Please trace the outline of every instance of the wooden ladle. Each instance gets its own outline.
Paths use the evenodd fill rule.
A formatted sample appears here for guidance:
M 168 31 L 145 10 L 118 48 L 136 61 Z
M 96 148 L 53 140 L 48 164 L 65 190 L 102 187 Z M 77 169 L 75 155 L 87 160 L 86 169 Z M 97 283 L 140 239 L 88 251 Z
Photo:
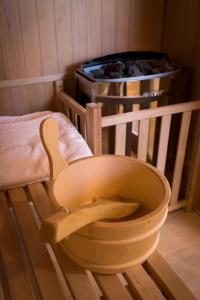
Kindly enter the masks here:
M 116 219 L 124 217 L 131 214 L 138 209 L 139 203 L 132 201 L 131 202 L 117 201 L 112 196 L 111 199 L 102 197 L 95 200 L 91 199 L 91 203 L 79 206 L 71 211 L 70 208 L 64 207 L 60 207 L 56 213 L 43 221 L 40 229 L 41 239 L 47 242 L 53 242 L 57 243 L 72 233 L 89 224 L 102 219 Z M 47 119 L 41 123 L 41 139 L 48 156 L 50 167 L 50 178 L 52 184 L 63 170 L 68 167 L 67 163 L 63 159 L 60 154 L 58 141 L 59 133 L 57 122 L 53 119 Z

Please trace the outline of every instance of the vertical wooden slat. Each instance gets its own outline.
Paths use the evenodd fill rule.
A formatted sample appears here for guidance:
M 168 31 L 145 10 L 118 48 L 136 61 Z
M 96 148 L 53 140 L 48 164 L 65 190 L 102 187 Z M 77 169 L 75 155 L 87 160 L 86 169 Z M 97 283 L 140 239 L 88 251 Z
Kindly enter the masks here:
M 171 121 L 171 115 L 167 116 L 162 117 L 161 124 L 160 136 L 159 141 L 158 152 L 157 163 L 156 167 L 162 172 L 164 173 L 166 160 L 168 145 L 169 136 Z
M 22 33 L 21 31 L 24 52 L 25 68 L 27 73 L 27 77 L 40 76 L 42 73 L 41 56 L 40 47 L 38 47 L 39 43 L 40 43 L 38 27 L 37 18 L 36 4 L 35 0 L 28 0 L 30 1 L 22 0 L 18 0 L 19 10 L 19 15 L 21 27 Z
M 96 103 L 91 103 L 87 104 L 86 122 L 87 138 L 87 142 L 90 148 L 94 155 L 101 155 L 102 151 L 102 137 L 101 118 L 101 110 L 102 104 Z
M 58 68 L 59 72 L 65 72 L 71 70 L 72 58 L 72 34 L 71 21 L 70 0 L 58 0 L 54 1 L 55 18 L 56 32 L 57 49 L 58 61 Z
M 179 136 L 178 143 L 176 158 L 174 171 L 172 185 L 172 195 L 171 199 L 170 206 L 174 205 L 178 201 L 178 197 L 181 179 L 184 161 L 185 154 L 187 141 L 188 133 L 190 124 L 191 116 L 191 111 L 187 111 L 189 112 L 184 112 L 182 116 L 180 132 Z
M 45 75 L 48 74 L 57 73 L 58 71 L 57 51 L 57 47 L 55 33 L 55 28 L 54 11 L 53 0 L 46 1 L 42 1 L 36 0 L 37 2 L 38 25 L 39 27 L 40 43 L 42 60 L 43 72 Z
M 40 43 L 37 16 L 36 4 L 35 0 L 25 1 L 27 0 L 18 0 L 19 11 L 19 15 L 21 27 L 21 31 L 24 53 L 25 66 L 27 77 L 31 77 L 35 76 L 42 75 L 42 64 L 40 46 L 39 48 Z M 27 87 L 27 100 L 26 100 L 29 104 L 29 111 L 45 110 L 44 103 L 44 92 L 43 85 L 36 85 Z
M 80 132 L 84 139 L 86 140 L 86 122 L 85 118 L 81 117 L 79 117 L 80 123 Z
M 42 62 L 42 69 L 43 75 L 54 74 L 58 72 L 58 66 L 57 45 L 55 31 L 54 5 L 54 1 L 52 0 L 46 1 L 42 1 L 36 0 L 37 8 L 37 18 L 39 30 L 40 45 Z M 51 83 L 45 83 L 44 86 L 44 104 L 46 107 L 46 109 L 55 109 L 55 105 L 53 97 L 53 87 Z
M 129 27 L 129 22 L 130 4 L 130 0 L 126 0 L 120 1 L 122 0 L 116 0 L 116 14 L 115 19 L 116 17 L 115 44 L 115 51 L 119 52 L 122 51 L 127 51 L 128 47 L 128 43 Z
M 4 58 L 6 61 L 7 70 L 7 74 L 9 78 L 20 78 L 20 77 L 24 78 L 26 75 L 26 71 L 24 57 L 24 52 L 21 33 L 21 29 L 19 16 L 18 5 L 17 0 L 12 1 L 12 0 L 6 1 L 0 1 L 1 16 L 0 20 L 1 20 L 0 26 L 2 41 L 3 39 L 3 46 Z M 27 100 L 27 90 L 24 86 L 19 88 L 12 88 L 11 93 L 13 101 L 13 108 L 15 114 L 26 113 L 29 111 L 29 104 Z
M 137 50 L 149 50 L 151 49 L 155 51 L 159 51 L 161 46 L 163 25 L 163 19 L 165 11 L 164 12 L 165 6 L 165 0 L 158 1 L 154 0 L 150 1 L 141 0 L 139 1 L 131 1 L 130 15 L 129 24 L 129 47 L 130 51 Z
M 18 11 L 18 5 L 17 0 L 7 0 L 5 1 L 1 1 L 0 5 L 1 11 L 1 31 L 4 42 L 4 50 L 6 54 L 8 73 L 9 78 L 20 78 L 20 77 L 24 78 L 26 75 L 25 65 L 24 60 L 24 56 L 22 40 L 21 33 L 20 23 Z
M 148 140 L 149 132 L 149 119 L 144 119 L 140 121 L 139 126 L 139 132 L 138 147 L 138 151 L 137 155 L 138 159 L 140 159 L 144 161 L 146 161 L 147 155 Z
M 116 2 L 115 0 L 111 0 L 107 1 L 108 0 L 102 0 L 102 18 L 101 22 L 102 26 L 102 55 L 105 54 L 111 53 L 115 51 L 115 38 L 116 26 L 115 28 L 116 22 L 115 18 L 116 6 Z
M 87 59 L 88 56 L 87 51 L 87 28 L 86 7 L 86 0 L 75 0 L 71 1 L 71 8 L 72 28 L 72 39 L 73 59 L 73 63 L 79 63 Z
M 0 251 L 8 282 L 12 299 L 35 299 L 29 279 L 26 271 L 23 264 L 21 253 L 14 226 L 11 221 L 7 204 L 7 199 L 4 193 L 0 191 L 0 241 L 1 239 L 0 247 Z
M 126 124 L 119 124 L 121 125 L 116 125 L 115 138 L 115 154 L 118 155 L 125 155 L 126 139 Z
M 87 34 L 88 54 L 88 58 L 90 59 L 94 57 L 99 57 L 101 54 L 101 0 L 87 0 Z
M 63 110 L 63 104 L 59 99 L 58 93 L 61 92 L 63 92 L 63 81 L 61 80 L 57 81 L 56 81 L 52 84 L 54 84 L 54 89 L 56 101 L 56 107 L 57 109 L 55 110 L 62 112 Z

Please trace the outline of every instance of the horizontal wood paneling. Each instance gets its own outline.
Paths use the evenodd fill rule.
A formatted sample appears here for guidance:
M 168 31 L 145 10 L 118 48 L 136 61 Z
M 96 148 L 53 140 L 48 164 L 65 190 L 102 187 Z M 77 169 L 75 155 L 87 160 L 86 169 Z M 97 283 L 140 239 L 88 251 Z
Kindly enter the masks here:
M 131 50 L 160 50 L 163 19 L 165 0 L 152 0 L 150 1 L 144 0 L 45 0 L 41 1 L 37 0 L 0 0 L 0 79 L 2 80 L 28 77 L 52 74 L 63 72 L 73 73 L 76 68 L 82 61 L 110 53 Z M 0 114 L 20 114 L 33 111 L 52 108 L 52 90 L 48 84 L 37 87 L 12 89 L 11 94 L 12 98 L 9 98 L 9 93 L 4 91 L 0 91 Z M 15 105 L 11 106 L 12 101 L 15 101 Z

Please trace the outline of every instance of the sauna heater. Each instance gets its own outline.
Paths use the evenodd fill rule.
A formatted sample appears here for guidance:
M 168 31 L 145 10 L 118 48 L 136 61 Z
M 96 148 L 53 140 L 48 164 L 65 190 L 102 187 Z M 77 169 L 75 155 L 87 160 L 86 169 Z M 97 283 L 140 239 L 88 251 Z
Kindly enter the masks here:
M 142 51 L 117 53 L 101 57 L 85 62 L 76 70 L 75 75 L 77 86 L 77 99 L 84 107 L 87 102 L 99 102 L 103 103 L 103 114 L 106 115 L 129 111 L 170 104 L 184 101 L 184 96 L 176 92 L 177 82 L 182 91 L 187 85 L 188 81 L 188 70 L 182 66 L 175 63 L 170 60 L 167 54 L 158 52 Z M 127 125 L 127 132 L 126 155 L 129 155 L 135 135 L 137 140 L 137 122 Z M 114 132 L 114 128 L 109 130 L 109 134 L 108 141 L 109 145 L 107 153 L 113 153 L 114 149 L 114 143 L 113 138 Z M 156 160 L 156 134 L 151 145 L 150 144 L 149 153 L 153 151 L 150 148 L 154 147 L 154 156 Z M 159 129 L 159 123 L 155 126 Z M 154 131 L 159 133 L 159 130 Z M 181 79 L 182 84 L 179 83 Z
M 132 52 L 126 52 L 113 54 L 91 60 L 84 63 L 76 70 L 75 75 L 77 82 L 77 90 L 79 94 L 79 99 L 81 99 L 81 94 L 87 97 L 89 101 L 96 101 L 96 97 L 102 96 L 103 97 L 107 96 L 126 96 L 132 98 L 132 103 L 148 103 L 148 99 L 156 98 L 168 94 L 172 86 L 173 79 L 178 76 L 180 72 L 184 72 L 185 68 L 170 61 L 168 55 L 160 52 L 140 51 L 134 51 Z M 106 99 L 109 103 L 109 97 Z

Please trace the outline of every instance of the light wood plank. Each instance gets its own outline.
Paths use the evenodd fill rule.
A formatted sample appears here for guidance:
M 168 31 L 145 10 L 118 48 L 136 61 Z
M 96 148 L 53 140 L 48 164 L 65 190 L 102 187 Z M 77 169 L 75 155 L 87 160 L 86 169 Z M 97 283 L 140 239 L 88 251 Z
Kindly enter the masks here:
M 72 262 L 63 252 L 60 247 L 56 245 L 52 245 L 55 255 L 57 259 L 66 281 L 74 298 L 80 300 L 91 299 L 97 299 L 97 296 L 92 287 L 88 277 L 85 270 L 79 267 Z M 45 219 L 51 215 L 52 215 L 53 211 L 49 198 L 42 184 L 39 183 L 28 186 L 28 188 L 31 199 L 34 203 L 38 213 L 41 219 Z
M 121 124 L 116 126 L 115 137 L 115 154 L 118 155 L 125 155 L 126 139 L 126 124 Z
M 145 120 L 141 120 L 139 124 L 139 134 L 138 145 L 137 158 L 142 160 L 145 161 L 146 161 L 147 157 L 148 137 L 149 139 L 149 119 L 143 119 Z
M 124 286 L 116 275 L 104 275 L 93 273 L 93 275 L 98 284 L 103 292 L 106 298 L 106 299 L 113 300 L 122 300 L 120 299 L 126 300 L 130 300 L 134 298 L 128 293 L 128 291 L 125 286 Z
M 21 33 L 21 27 L 20 20 L 18 12 L 18 1 L 7 0 L 9 1 L 1 1 L 0 6 L 1 10 L 1 14 L 4 15 L 4 18 L 1 18 L 1 28 L 5 57 L 7 64 L 7 72 L 8 78 L 18 78 L 27 76 L 24 57 L 24 52 Z M 23 88 L 13 89 L 11 90 L 13 102 L 13 106 L 15 114 L 25 113 L 29 112 L 29 105 L 27 101 L 27 92 L 26 88 L 22 87 Z
M 182 174 L 183 167 L 185 154 L 189 129 L 191 117 L 191 113 L 190 111 L 188 112 L 184 112 L 182 116 L 180 132 L 179 136 L 178 143 L 176 158 L 174 171 L 172 185 L 172 195 L 170 203 L 170 205 L 174 205 L 178 200 L 178 196 L 180 185 Z
M 164 173 L 166 161 L 167 151 L 168 146 L 169 136 L 171 121 L 171 115 L 162 117 L 160 134 L 158 152 L 157 163 L 156 167 L 162 172 Z
M 166 295 L 170 299 L 182 300 L 195 299 L 193 295 L 190 291 L 180 279 L 172 270 L 159 253 L 156 251 L 145 263 L 145 267 L 148 271 L 149 273 L 156 281 L 161 287 Z
M 37 16 L 36 5 L 35 0 L 25 1 L 27 0 L 19 0 L 18 3 L 19 15 L 21 27 L 21 33 L 23 45 L 26 74 L 27 77 L 37 76 L 42 74 L 42 66 L 40 46 L 39 48 L 38 46 L 40 43 L 37 20 Z M 44 104 L 44 90 L 42 85 L 27 87 L 27 97 L 26 101 L 29 103 L 29 108 L 28 112 L 39 111 L 45 109 Z
M 21 26 L 21 35 L 23 44 L 26 75 L 28 77 L 37 76 L 42 74 L 42 69 L 41 54 L 40 49 L 38 46 L 40 42 L 38 29 L 36 5 L 35 0 L 28 0 L 30 1 L 23 0 L 19 0 L 18 2 L 20 22 Z
M 56 74 L 43 76 L 31 77 L 10 80 L 6 80 L 0 81 L 0 88 L 5 88 L 21 86 L 38 84 L 43 83 L 49 82 L 53 82 L 58 80 L 62 80 L 64 78 L 64 74 L 62 73 L 58 74 Z
M 72 39 L 73 59 L 73 63 L 77 64 L 87 59 L 88 55 L 87 44 L 87 23 L 86 10 L 87 12 L 86 5 L 86 0 L 75 0 L 71 1 L 71 10 L 72 30 Z
M 42 70 L 44 75 L 48 74 L 57 73 L 58 69 L 57 52 L 57 46 L 55 32 L 54 8 L 53 4 L 53 0 L 46 1 L 42 1 L 36 0 L 37 2 L 37 8 L 38 20 L 37 18 L 39 28 L 40 42 L 42 61 Z
M 129 112 L 121 114 L 102 117 L 102 127 L 105 127 L 117 125 L 134 121 L 138 121 L 144 119 L 158 117 L 160 117 L 168 115 L 172 115 L 178 113 L 196 110 L 200 109 L 200 100 L 196 100 L 198 101 L 184 102 L 186 103 L 173 104 L 169 106 L 164 106 L 156 108 L 147 109 L 131 112 Z
M 131 1 L 130 15 L 129 24 L 129 47 L 130 51 L 137 50 L 147 50 L 151 49 L 155 51 L 160 51 L 163 25 L 163 18 L 165 11 L 165 0 L 159 1 L 154 0 L 149 2 L 149 1 L 142 0 L 140 1 Z M 141 30 L 142 27 L 142 32 Z
M 0 5 L 1 13 L 4 18 L 1 18 L 1 29 L 2 37 L 4 42 L 3 47 L 4 45 L 4 51 L 7 64 L 7 69 L 9 78 L 16 78 L 25 77 L 26 73 L 24 59 L 24 53 L 21 34 L 20 21 L 18 13 L 18 4 L 16 0 L 12 1 L 13 0 L 8 0 L 6 1 L 1 1 Z
M 115 19 L 116 17 L 115 42 L 115 51 L 119 52 L 122 51 L 126 51 L 128 50 L 129 34 L 129 24 L 130 4 L 130 0 L 126 0 L 120 1 L 122 0 L 116 0 L 116 13 Z
M 89 59 L 101 56 L 101 0 L 87 0 L 87 4 L 86 2 L 87 8 L 87 33 L 88 39 L 87 37 L 88 57 Z
M 55 22 L 56 34 L 57 48 L 58 64 L 58 71 L 63 73 L 66 72 L 73 71 L 71 64 L 72 64 L 72 50 L 73 52 L 72 45 L 72 36 L 71 17 L 70 4 L 70 0 L 57 0 L 55 1 L 54 2 Z
M 153 300 L 160 299 L 164 300 L 165 298 L 162 294 L 158 287 L 155 284 L 148 274 L 145 271 L 141 265 L 140 265 L 133 267 L 127 271 L 124 275 L 128 283 L 130 288 L 133 290 L 134 294 L 136 294 L 137 298 L 142 300 L 144 299 Z
M 29 255 L 33 270 L 33 272 L 36 278 L 39 289 L 43 299 L 65 299 L 62 292 L 55 269 L 52 262 L 44 243 L 40 241 L 39 236 L 39 230 L 35 222 L 34 218 L 32 214 L 25 194 L 23 188 L 17 188 L 15 189 L 9 190 L 9 193 L 16 217 L 19 224 L 26 249 Z
M 116 23 L 115 16 L 116 6 L 116 2 L 115 0 L 111 0 L 107 1 L 108 0 L 102 0 L 102 13 L 101 17 L 102 17 L 101 21 L 102 27 L 102 55 L 105 54 L 113 53 L 115 50 L 115 43 Z
M 21 255 L 20 249 L 15 230 L 10 217 L 7 204 L 7 199 L 4 193 L 0 191 L 0 237 L 1 241 L 0 246 L 0 252 L 5 270 L 12 299 L 35 299 L 33 292 L 28 275 L 24 267 Z
M 165 106 L 156 108 L 140 110 L 141 111 L 128 112 L 124 114 L 120 114 L 109 116 L 102 117 L 102 127 L 106 127 L 125 123 L 131 122 L 135 120 L 139 120 L 157 117 L 163 117 L 161 116 L 171 115 L 183 112 L 191 111 L 200 109 L 200 100 L 196 100 L 198 101 L 193 101 L 177 104 L 173 104 L 169 106 Z
M 101 110 L 102 104 L 98 103 L 89 103 L 91 104 L 87 104 L 87 114 L 86 119 L 87 129 L 86 127 L 87 133 L 87 142 L 94 155 L 101 155 L 102 151 L 102 139 L 101 120 Z
M 37 6 L 37 18 L 39 30 L 40 41 L 40 45 L 42 61 L 42 74 L 46 75 L 49 74 L 53 74 L 58 72 L 58 53 L 56 37 L 55 22 L 54 0 L 44 1 L 36 0 Z M 55 110 L 56 105 L 55 100 L 53 97 L 54 96 L 52 84 L 44 83 L 44 105 L 46 109 Z
M 183 64 L 189 67 L 196 63 L 200 55 L 196 53 L 196 45 L 198 42 L 197 34 L 197 29 L 199 24 L 199 20 L 197 12 L 200 8 L 199 1 L 189 2 L 185 0 L 175 2 L 169 0 L 166 4 L 165 11 L 166 16 L 164 22 L 163 50 L 176 60 L 175 61 Z M 196 60 L 194 58 L 194 54 L 197 54 Z

